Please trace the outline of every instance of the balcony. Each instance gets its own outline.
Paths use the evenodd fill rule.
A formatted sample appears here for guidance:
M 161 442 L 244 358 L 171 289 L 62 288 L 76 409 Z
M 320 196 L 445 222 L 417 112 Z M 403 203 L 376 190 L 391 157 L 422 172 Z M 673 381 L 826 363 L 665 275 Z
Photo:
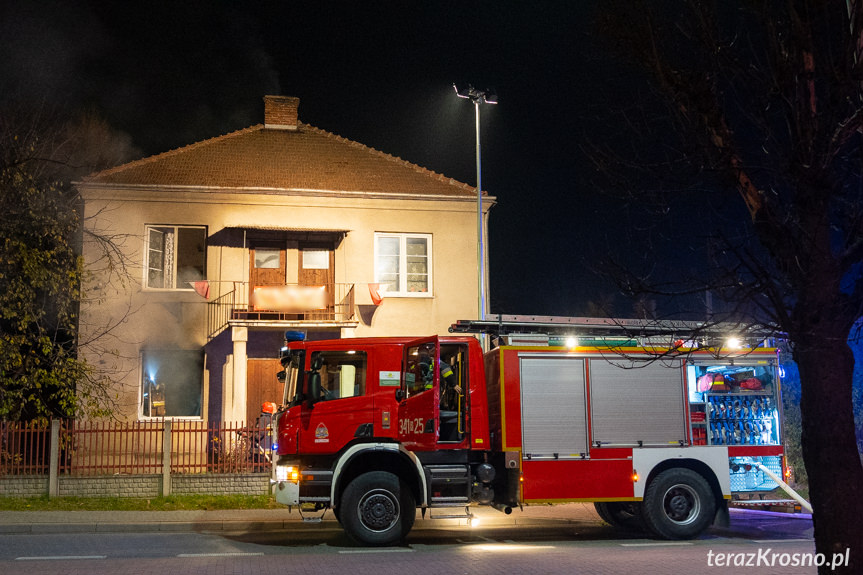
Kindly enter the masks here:
M 354 312 L 354 284 L 337 283 L 321 286 L 301 286 L 297 284 L 272 285 L 251 287 L 248 282 L 224 282 L 230 290 L 208 303 L 207 340 L 212 340 L 228 327 L 236 326 L 257 327 L 295 327 L 299 328 L 326 327 L 354 327 L 358 324 Z M 250 289 L 259 297 L 253 306 Z M 292 298 L 290 302 L 279 302 L 286 297 Z M 263 288 L 269 296 L 257 292 Z

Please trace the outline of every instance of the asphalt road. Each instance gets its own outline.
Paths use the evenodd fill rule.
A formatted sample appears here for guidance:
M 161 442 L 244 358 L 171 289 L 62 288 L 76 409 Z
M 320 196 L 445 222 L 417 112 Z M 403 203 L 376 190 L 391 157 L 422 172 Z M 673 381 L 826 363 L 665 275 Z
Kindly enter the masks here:
M 567 522 L 536 522 L 529 525 L 447 526 L 419 521 L 403 546 L 383 548 L 364 548 L 353 545 L 334 523 L 289 530 L 237 530 L 168 533 L 113 530 L 105 533 L 19 533 L 0 535 L 0 573 L 22 575 L 34 573 L 69 574 L 152 574 L 298 573 L 370 575 L 420 573 L 518 574 L 541 573 L 613 574 L 618 573 L 740 573 L 751 568 L 760 575 L 774 573 L 816 573 L 815 567 L 794 565 L 814 559 L 811 520 L 779 514 L 733 512 L 731 528 L 710 530 L 695 541 L 659 541 L 617 532 L 597 519 L 586 517 Z

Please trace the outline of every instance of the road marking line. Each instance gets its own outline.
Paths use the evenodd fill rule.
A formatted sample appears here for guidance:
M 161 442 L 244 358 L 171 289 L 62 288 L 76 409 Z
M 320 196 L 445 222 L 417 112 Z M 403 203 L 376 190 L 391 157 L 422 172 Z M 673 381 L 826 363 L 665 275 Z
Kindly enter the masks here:
M 346 550 L 340 550 L 339 553 L 342 554 L 350 554 L 373 553 L 387 553 L 410 552 L 414 552 L 414 549 L 409 549 L 399 548 L 397 549 L 368 549 Z
M 90 556 L 32 556 L 18 557 L 14 560 L 19 561 L 50 560 L 77 560 L 100 559 L 105 559 L 108 557 L 104 555 L 92 555 Z
M 221 557 L 244 556 L 262 556 L 265 554 L 261 552 L 244 553 L 242 552 L 224 552 L 220 553 L 204 553 L 182 554 L 178 554 L 177 557 L 182 558 L 205 557 Z
M 802 539 L 784 539 L 762 540 L 751 540 L 755 543 L 761 544 L 772 543 L 798 542 L 814 542 L 814 539 L 806 539 L 800 538 Z
M 661 546 L 690 546 L 694 544 L 690 542 L 654 542 L 652 543 L 622 543 L 618 545 L 628 547 L 638 547 Z

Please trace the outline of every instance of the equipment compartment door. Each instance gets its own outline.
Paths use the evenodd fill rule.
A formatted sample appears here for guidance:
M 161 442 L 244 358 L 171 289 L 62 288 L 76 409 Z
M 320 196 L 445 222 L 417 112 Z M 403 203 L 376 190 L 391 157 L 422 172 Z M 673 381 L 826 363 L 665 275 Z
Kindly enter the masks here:
M 657 446 L 682 445 L 686 443 L 687 419 L 685 405 L 684 375 L 681 359 L 660 360 L 610 360 L 604 359 L 590 359 L 591 404 L 594 446 Z
M 585 383 L 585 359 L 561 356 L 555 357 L 524 354 L 520 356 L 520 374 L 522 413 L 523 453 L 524 459 L 561 459 L 586 458 L 588 453 L 588 440 Z

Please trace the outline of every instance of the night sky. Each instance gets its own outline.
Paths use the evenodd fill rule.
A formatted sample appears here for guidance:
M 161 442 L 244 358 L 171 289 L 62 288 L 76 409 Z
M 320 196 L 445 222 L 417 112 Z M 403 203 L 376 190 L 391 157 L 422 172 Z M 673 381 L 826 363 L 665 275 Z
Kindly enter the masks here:
M 615 235 L 632 225 L 614 202 L 600 196 L 592 185 L 596 174 L 583 149 L 589 143 L 627 135 L 617 109 L 638 104 L 640 90 L 624 66 L 610 59 L 607 39 L 594 32 L 594 10 L 598 2 L 443 1 L 303 2 L 285 1 L 183 2 L 7 0 L 0 9 L 0 83 L 4 94 L 100 112 L 115 129 L 128 135 L 141 155 L 151 155 L 262 122 L 264 94 L 279 94 L 300 97 L 300 120 L 475 186 L 476 181 L 474 111 L 469 101 L 455 97 L 453 82 L 497 90 L 499 106 L 482 106 L 482 187 L 498 199 L 490 217 L 491 309 L 493 313 L 584 315 L 588 302 L 606 299 L 614 288 L 591 275 L 590 264 L 606 251 L 628 249 Z M 630 316 L 631 308 L 618 299 L 617 316 Z

